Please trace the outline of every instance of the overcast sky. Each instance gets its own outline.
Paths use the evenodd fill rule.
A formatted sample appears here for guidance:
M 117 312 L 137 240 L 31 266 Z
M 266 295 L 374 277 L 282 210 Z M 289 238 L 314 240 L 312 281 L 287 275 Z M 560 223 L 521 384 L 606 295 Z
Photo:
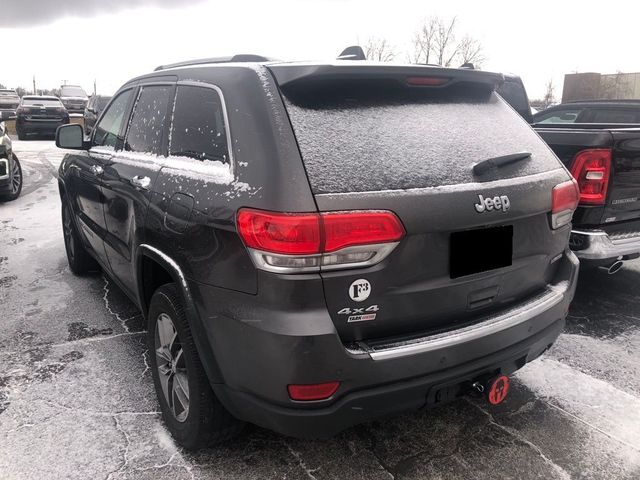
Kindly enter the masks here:
M 427 15 L 458 16 L 460 34 L 470 34 L 482 42 L 487 59 L 483 69 L 516 73 L 523 77 L 531 98 L 543 96 L 547 80 L 553 79 L 559 97 L 564 73 L 595 70 L 606 74 L 621 71 L 640 71 L 640 57 L 637 53 L 640 5 L 636 2 L 612 0 L 607 2 L 586 0 L 484 1 L 449 0 L 437 2 L 421 0 L 235 0 L 221 1 L 199 0 L 0 0 L 0 32 L 3 47 L 0 68 L 0 84 L 29 87 L 35 74 L 38 88 L 56 88 L 65 80 L 91 91 L 96 78 L 99 93 L 111 94 L 128 79 L 151 70 L 160 64 L 195 58 L 243 53 L 258 53 L 283 59 L 332 59 L 346 46 L 365 42 L 370 36 L 385 37 L 399 52 L 408 51 L 413 34 Z

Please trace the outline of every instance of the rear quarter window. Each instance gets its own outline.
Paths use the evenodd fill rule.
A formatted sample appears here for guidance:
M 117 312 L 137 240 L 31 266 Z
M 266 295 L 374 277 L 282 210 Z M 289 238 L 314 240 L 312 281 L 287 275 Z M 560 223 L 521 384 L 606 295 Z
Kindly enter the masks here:
M 449 94 L 441 91 L 427 94 L 409 94 L 403 91 L 394 93 L 384 89 L 352 88 L 342 92 L 333 88 L 320 93 L 316 91 L 285 93 L 285 102 L 313 191 L 317 194 L 390 190 L 432 187 L 523 176 L 558 168 L 560 164 L 552 152 L 522 118 L 495 93 L 453 92 Z M 529 161 L 507 166 L 478 178 L 474 177 L 472 170 L 474 164 L 482 160 L 523 151 L 529 152 L 533 155 Z
M 218 91 L 214 88 L 202 86 L 178 85 L 177 90 L 170 139 L 170 155 L 189 158 L 202 161 L 218 161 L 229 164 L 229 156 L 225 120 L 222 101 Z

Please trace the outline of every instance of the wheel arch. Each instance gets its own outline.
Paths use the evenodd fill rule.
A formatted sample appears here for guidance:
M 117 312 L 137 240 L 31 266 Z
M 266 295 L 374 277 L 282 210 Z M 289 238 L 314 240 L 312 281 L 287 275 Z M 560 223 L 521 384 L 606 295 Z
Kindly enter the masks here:
M 184 302 L 185 311 L 189 325 L 192 331 L 195 344 L 206 373 L 211 383 L 223 383 L 223 379 L 214 353 L 208 341 L 207 333 L 195 306 L 194 299 L 186 277 L 178 264 L 171 257 L 155 247 L 147 244 L 141 244 L 136 251 L 136 261 L 137 283 L 141 308 L 145 319 L 148 315 L 150 301 L 153 294 L 158 287 L 167 283 L 175 283 L 179 290 Z

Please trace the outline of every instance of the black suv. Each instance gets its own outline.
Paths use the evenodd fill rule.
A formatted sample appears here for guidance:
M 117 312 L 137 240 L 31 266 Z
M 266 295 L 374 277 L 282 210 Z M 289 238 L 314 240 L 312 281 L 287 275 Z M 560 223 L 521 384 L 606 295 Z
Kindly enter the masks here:
M 494 92 L 503 75 L 470 70 L 346 61 L 331 63 L 278 63 L 251 56 L 173 64 L 127 82 L 110 101 L 88 142 L 77 124 L 58 129 L 57 146 L 78 150 L 65 156 L 59 171 L 65 244 L 71 269 L 79 274 L 100 266 L 139 305 L 148 320 L 148 344 L 154 381 L 165 421 L 175 438 L 188 449 L 230 436 L 244 420 L 297 437 L 326 437 L 356 423 L 397 412 L 441 403 L 473 390 L 489 390 L 489 402 L 498 403 L 507 393 L 508 375 L 548 350 L 562 330 L 577 278 L 578 259 L 566 248 L 579 192 L 569 173 L 531 128 Z

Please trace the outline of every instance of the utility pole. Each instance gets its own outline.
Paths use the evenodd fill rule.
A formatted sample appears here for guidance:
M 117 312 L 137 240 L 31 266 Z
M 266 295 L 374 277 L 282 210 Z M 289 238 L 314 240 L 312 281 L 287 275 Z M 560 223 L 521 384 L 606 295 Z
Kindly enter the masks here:
M 36 95 L 37 95 L 36 84 L 35 75 L 33 75 L 33 94 Z
M 94 84 L 93 93 L 95 96 L 97 92 L 96 83 L 96 79 L 94 79 Z

